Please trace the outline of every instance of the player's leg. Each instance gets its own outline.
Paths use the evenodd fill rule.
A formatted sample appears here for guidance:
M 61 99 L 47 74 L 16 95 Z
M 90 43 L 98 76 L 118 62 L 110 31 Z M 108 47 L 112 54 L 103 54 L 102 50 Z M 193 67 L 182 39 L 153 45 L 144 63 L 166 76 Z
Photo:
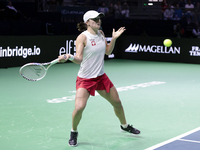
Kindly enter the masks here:
M 114 109 L 116 116 L 118 117 L 121 124 L 121 129 L 125 131 L 129 132 L 133 134 L 139 134 L 140 132 L 139 130 L 132 127 L 131 125 L 127 124 L 124 111 L 121 101 L 119 98 L 118 92 L 117 91 L 115 87 L 113 86 L 114 87 L 110 88 L 110 92 L 108 93 L 107 94 L 106 90 L 98 90 L 97 92 L 103 97 L 110 102 Z
M 88 99 L 90 95 L 88 91 L 87 90 L 83 88 L 79 88 L 76 93 L 75 102 L 75 108 L 72 114 L 72 128 L 73 130 L 77 130 L 77 127 L 81 119 L 82 115 L 82 113 L 86 105 Z
M 74 110 L 72 114 L 72 129 L 70 137 L 69 144 L 71 146 L 76 146 L 77 144 L 77 135 L 78 137 L 77 127 L 82 117 L 83 110 L 85 109 L 87 101 L 90 95 L 88 91 L 87 90 L 83 88 L 78 88 L 80 89 L 77 89 L 75 101 L 75 106 Z
M 123 107 L 121 101 L 120 101 L 118 93 L 115 87 L 113 86 L 110 90 L 109 94 L 108 92 L 107 94 L 106 90 L 97 90 L 98 93 L 103 97 L 110 102 L 114 109 L 114 111 L 117 117 L 118 117 L 121 124 L 126 124 L 126 120 Z

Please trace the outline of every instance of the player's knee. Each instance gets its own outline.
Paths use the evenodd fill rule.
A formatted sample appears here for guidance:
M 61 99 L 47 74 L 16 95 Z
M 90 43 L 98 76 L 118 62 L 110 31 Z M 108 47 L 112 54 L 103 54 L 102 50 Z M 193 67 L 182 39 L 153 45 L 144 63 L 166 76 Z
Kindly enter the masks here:
M 118 109 L 122 108 L 122 104 L 120 100 L 118 100 L 119 101 L 116 101 L 113 103 L 113 107 L 117 109 Z
M 85 108 L 85 105 L 76 105 L 75 107 L 75 111 L 78 113 L 82 113 Z

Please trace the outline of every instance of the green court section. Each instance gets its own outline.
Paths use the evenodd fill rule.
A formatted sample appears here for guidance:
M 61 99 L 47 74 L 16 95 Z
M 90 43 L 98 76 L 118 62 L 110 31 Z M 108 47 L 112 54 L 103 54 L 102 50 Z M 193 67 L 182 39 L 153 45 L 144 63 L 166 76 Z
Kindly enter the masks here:
M 105 100 L 98 95 L 89 99 L 80 124 L 78 129 L 79 133 L 78 141 L 79 145 L 76 147 L 68 147 L 69 134 L 71 129 L 71 115 L 74 108 L 75 83 L 76 77 L 79 67 L 79 65 L 71 63 L 59 64 L 53 66 L 49 69 L 45 78 L 40 81 L 34 82 L 28 81 L 22 78 L 18 73 L 19 67 L 4 69 L 0 69 L 0 150 L 69 150 L 73 149 L 80 150 L 142 150 L 182 134 L 195 128 L 199 127 L 200 113 L 200 100 L 199 96 L 200 86 L 200 66 L 195 64 L 168 63 L 162 62 L 137 61 L 131 60 L 115 60 L 105 60 L 105 71 L 119 91 L 120 98 L 123 104 L 128 123 L 141 130 L 140 136 L 135 136 L 121 132 L 119 126 L 119 122 L 114 113 L 112 106 Z

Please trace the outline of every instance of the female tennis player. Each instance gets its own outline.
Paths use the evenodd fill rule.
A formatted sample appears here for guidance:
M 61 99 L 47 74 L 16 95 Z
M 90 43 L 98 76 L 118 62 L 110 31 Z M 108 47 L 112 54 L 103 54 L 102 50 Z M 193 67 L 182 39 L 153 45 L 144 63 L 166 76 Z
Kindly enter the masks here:
M 66 54 L 59 56 L 59 61 L 64 62 L 68 60 L 68 59 L 75 63 L 80 64 L 80 70 L 79 70 L 76 82 L 76 89 L 75 108 L 72 114 L 72 127 L 69 142 L 69 146 L 77 146 L 77 138 L 78 134 L 77 127 L 82 117 L 82 114 L 85 107 L 88 99 L 90 95 L 95 96 L 95 90 L 113 106 L 115 113 L 119 120 L 121 124 L 121 130 L 129 132 L 132 134 L 139 134 L 140 132 L 139 130 L 132 127 L 132 125 L 127 124 L 122 104 L 119 98 L 118 93 L 115 87 L 108 77 L 104 72 L 104 58 L 105 54 L 110 55 L 114 48 L 116 40 L 125 30 L 125 27 L 121 27 L 116 31 L 113 29 L 111 42 L 108 45 L 104 35 L 104 33 L 100 30 L 101 24 L 101 19 L 99 19 L 105 15 L 94 10 L 90 10 L 85 13 L 83 17 L 84 22 L 78 23 L 78 30 L 83 32 L 76 38 L 76 55 L 74 56 L 70 54 Z

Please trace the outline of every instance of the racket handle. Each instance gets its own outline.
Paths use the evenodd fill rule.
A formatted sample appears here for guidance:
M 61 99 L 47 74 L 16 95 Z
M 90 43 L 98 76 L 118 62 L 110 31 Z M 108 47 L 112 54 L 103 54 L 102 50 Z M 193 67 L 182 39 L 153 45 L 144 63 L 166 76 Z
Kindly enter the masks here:
M 51 65 L 55 65 L 54 64 L 58 63 L 59 59 L 58 57 L 57 59 L 56 59 L 52 61 L 51 60 Z

